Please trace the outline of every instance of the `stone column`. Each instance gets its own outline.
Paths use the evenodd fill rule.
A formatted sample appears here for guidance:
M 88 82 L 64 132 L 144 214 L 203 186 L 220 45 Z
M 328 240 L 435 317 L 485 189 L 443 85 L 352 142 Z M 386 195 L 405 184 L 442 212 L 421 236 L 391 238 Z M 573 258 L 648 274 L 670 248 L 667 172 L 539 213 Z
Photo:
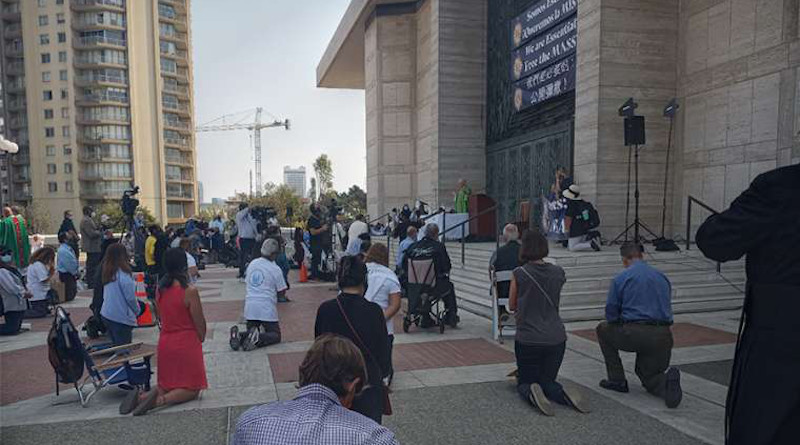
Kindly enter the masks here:
M 660 234 L 665 159 L 669 121 L 662 116 L 662 109 L 676 93 L 677 34 L 678 28 L 678 0 L 647 1 L 629 0 L 588 0 L 580 3 L 578 27 L 578 64 L 576 92 L 575 149 L 575 178 L 588 200 L 594 202 L 601 216 L 603 237 L 611 239 L 625 228 L 629 148 L 624 146 L 623 119 L 618 116 L 618 108 L 630 97 L 634 97 L 639 106 L 637 114 L 645 116 L 647 141 L 640 151 L 640 219 L 655 232 Z M 629 224 L 633 222 L 634 212 L 633 186 L 631 187 Z
M 416 194 L 416 169 L 415 156 L 416 132 L 414 123 L 416 64 L 416 22 L 414 13 L 398 15 L 376 15 L 366 29 L 365 40 L 365 71 L 367 131 L 367 163 L 368 211 L 371 217 L 379 216 L 402 204 L 413 202 Z

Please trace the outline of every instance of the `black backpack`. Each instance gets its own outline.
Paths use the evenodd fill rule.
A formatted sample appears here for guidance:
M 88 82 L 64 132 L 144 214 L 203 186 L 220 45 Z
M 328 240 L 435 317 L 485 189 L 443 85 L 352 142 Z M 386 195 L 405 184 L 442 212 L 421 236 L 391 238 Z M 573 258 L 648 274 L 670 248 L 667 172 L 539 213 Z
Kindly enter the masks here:
M 48 353 L 48 359 L 55 372 L 58 382 L 63 383 L 77 383 L 83 375 L 85 365 L 84 348 L 78 332 L 72 323 L 66 311 L 59 306 L 56 310 L 56 315 L 47 337 Z
M 599 214 L 593 205 L 589 202 L 585 202 L 586 207 L 584 211 L 588 211 L 588 219 L 587 223 L 590 230 L 597 228 L 600 224 L 600 219 Z

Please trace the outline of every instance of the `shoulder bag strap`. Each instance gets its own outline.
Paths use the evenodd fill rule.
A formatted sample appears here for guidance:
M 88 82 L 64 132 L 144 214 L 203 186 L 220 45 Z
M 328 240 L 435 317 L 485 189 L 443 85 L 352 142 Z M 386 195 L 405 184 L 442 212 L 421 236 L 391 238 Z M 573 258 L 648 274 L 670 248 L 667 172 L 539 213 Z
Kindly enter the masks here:
M 339 296 L 337 296 L 336 300 L 341 313 L 349 328 L 353 334 L 356 340 L 362 348 L 366 351 L 369 356 L 371 361 L 380 369 L 380 366 L 369 348 L 368 348 L 359 335 L 352 324 L 344 309 Z
M 525 269 L 525 266 L 521 266 L 520 268 L 536 285 L 543 294 L 548 301 L 554 308 L 558 309 L 558 307 L 553 301 L 549 295 L 535 278 Z

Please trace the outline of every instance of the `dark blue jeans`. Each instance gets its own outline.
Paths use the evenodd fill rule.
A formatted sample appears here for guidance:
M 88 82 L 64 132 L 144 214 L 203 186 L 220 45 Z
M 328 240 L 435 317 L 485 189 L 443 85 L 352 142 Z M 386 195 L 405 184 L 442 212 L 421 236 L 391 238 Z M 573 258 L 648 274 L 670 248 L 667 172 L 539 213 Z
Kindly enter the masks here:
M 128 344 L 132 342 L 132 332 L 135 327 L 112 321 L 102 316 L 103 321 L 106 326 L 108 334 L 111 338 L 114 347 L 116 346 Z
M 527 345 L 515 341 L 515 352 L 518 370 L 518 392 L 525 400 L 529 400 L 531 384 L 538 383 L 542 388 L 546 397 L 553 402 L 565 405 L 569 405 L 562 387 L 556 380 L 564 356 L 566 342 L 556 345 Z
M 255 244 L 255 239 L 249 238 L 240 238 L 239 241 L 240 252 L 239 261 L 239 277 L 245 277 L 246 270 L 247 266 L 252 258 L 253 249 Z
M 4 314 L 5 319 L 5 323 L 0 326 L 0 336 L 5 336 L 16 335 L 19 333 L 24 316 L 25 311 L 9 311 Z

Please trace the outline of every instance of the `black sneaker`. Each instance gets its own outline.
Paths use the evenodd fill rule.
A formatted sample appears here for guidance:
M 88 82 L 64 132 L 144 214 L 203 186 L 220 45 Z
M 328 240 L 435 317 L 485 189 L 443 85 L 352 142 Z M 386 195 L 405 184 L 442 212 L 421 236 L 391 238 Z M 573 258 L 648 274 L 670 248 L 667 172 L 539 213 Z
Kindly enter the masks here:
M 245 351 L 251 351 L 256 349 L 258 344 L 259 336 L 259 329 L 254 327 L 249 329 L 248 329 L 247 333 L 242 344 L 242 349 Z
M 280 303 L 287 303 L 292 301 L 287 297 L 286 296 L 282 297 L 279 296 L 277 299 L 277 302 Z
M 682 400 L 682 390 L 680 382 L 680 372 L 677 368 L 671 367 L 666 371 L 665 395 L 664 393 L 665 403 L 668 408 L 675 408 L 679 406 Z
M 626 380 L 618 381 L 613 381 L 604 379 L 599 382 L 599 387 L 609 390 L 616 391 L 622 393 L 628 393 L 629 391 L 628 384 Z
M 536 383 L 532 383 L 530 387 L 529 401 L 545 415 L 548 416 L 553 416 L 554 414 L 552 406 L 550 402 L 544 394 L 544 392 L 540 385 Z
M 592 249 L 593 249 L 598 252 L 602 250 L 600 246 L 598 241 L 596 239 L 592 239 L 590 242 Z
M 241 340 L 238 325 L 233 325 L 230 330 L 230 337 L 229 342 L 230 346 L 234 351 L 238 351 L 241 346 Z

